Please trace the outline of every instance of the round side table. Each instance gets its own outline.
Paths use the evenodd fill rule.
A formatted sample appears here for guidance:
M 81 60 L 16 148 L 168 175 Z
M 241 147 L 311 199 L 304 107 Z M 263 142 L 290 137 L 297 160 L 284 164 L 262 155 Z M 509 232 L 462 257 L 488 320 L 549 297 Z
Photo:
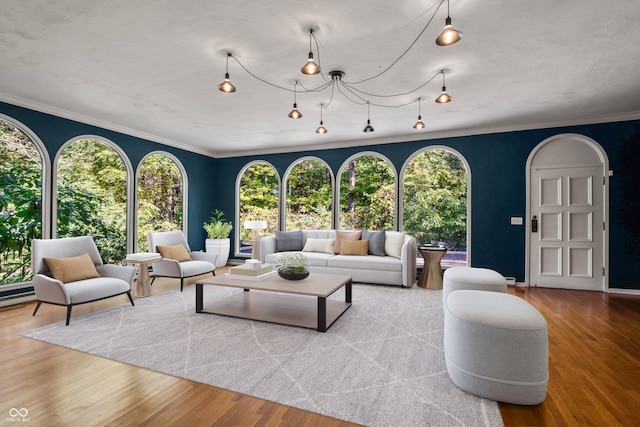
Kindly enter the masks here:
M 129 254 L 125 260 L 126 264 L 138 264 L 138 277 L 136 282 L 135 293 L 136 297 L 146 297 L 151 295 L 150 283 L 148 271 L 148 265 L 154 262 L 162 260 L 162 256 L 158 253 L 137 253 L 133 254 Z
M 418 250 L 424 260 L 424 265 L 416 286 L 424 288 L 438 290 L 443 289 L 443 275 L 440 262 L 446 253 L 448 249 L 437 247 L 420 247 Z

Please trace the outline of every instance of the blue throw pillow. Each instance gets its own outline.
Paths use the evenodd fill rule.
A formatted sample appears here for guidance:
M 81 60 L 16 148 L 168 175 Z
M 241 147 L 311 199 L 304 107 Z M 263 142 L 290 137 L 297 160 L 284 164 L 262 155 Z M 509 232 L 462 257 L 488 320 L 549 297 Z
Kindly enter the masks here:
M 297 251 L 301 251 L 303 248 L 303 237 L 301 229 L 296 231 L 287 232 L 275 231 L 276 247 L 276 252 Z
M 385 231 L 373 231 L 363 230 L 361 240 L 369 240 L 368 254 L 372 255 L 381 256 L 385 256 L 385 248 L 384 250 L 385 242 Z

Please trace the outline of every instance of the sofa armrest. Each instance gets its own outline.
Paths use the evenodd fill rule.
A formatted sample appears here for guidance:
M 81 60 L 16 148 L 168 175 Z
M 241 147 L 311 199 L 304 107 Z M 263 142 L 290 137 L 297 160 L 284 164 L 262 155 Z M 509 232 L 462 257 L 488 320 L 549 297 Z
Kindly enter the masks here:
M 36 274 L 33 278 L 34 289 L 37 300 L 47 302 L 66 305 L 71 303 L 70 297 L 63 283 L 60 281 L 43 274 Z
M 403 286 L 408 287 L 412 287 L 416 279 L 417 240 L 413 236 L 405 235 L 405 240 L 402 247 L 401 252 L 402 274 Z
M 181 267 L 179 262 L 175 260 L 163 258 L 161 261 L 155 262 L 151 264 L 153 272 L 153 274 L 160 276 L 173 277 L 181 277 L 182 273 Z
M 215 266 L 218 256 L 218 254 L 210 253 L 198 251 L 195 251 L 190 253 L 192 260 L 205 261 L 209 262 Z
M 131 285 L 135 276 L 137 270 L 136 267 L 130 266 L 123 266 L 111 264 L 106 264 L 108 265 L 96 266 L 96 269 L 99 275 L 103 277 L 111 277 L 120 279 Z
M 276 242 L 275 235 L 271 236 L 266 236 L 259 239 L 258 246 L 258 258 L 262 264 L 265 262 L 265 257 L 268 255 L 276 252 Z

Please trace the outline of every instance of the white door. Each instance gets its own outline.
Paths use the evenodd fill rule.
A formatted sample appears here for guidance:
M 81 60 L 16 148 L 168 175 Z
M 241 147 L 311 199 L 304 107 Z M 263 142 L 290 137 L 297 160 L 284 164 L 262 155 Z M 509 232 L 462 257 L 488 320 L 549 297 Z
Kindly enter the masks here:
M 544 287 L 603 291 L 605 287 L 604 256 L 604 241 L 605 231 L 603 201 L 605 182 L 603 167 L 563 167 L 565 168 L 532 169 L 530 181 L 530 222 L 527 228 L 529 234 L 529 285 Z M 537 230 L 533 223 L 537 221 Z

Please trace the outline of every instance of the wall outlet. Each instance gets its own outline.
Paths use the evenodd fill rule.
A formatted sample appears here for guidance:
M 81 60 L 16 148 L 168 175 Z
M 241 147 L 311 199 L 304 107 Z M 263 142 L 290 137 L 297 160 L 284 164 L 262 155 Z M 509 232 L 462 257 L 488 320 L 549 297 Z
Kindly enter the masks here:
M 523 225 L 523 218 L 521 217 L 511 217 L 510 221 L 511 225 Z

